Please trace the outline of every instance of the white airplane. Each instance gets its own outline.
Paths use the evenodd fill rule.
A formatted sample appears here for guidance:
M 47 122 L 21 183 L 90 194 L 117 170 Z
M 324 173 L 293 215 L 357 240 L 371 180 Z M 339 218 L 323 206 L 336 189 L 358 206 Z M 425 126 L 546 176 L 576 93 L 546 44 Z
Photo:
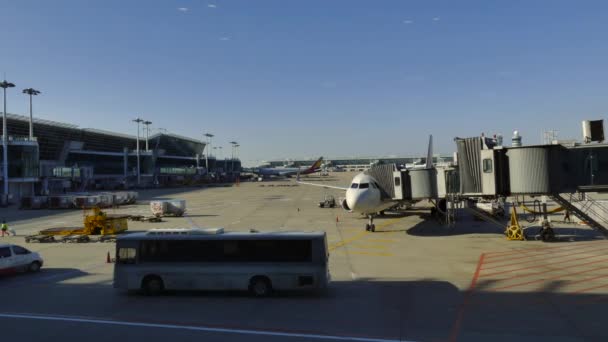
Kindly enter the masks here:
M 297 183 L 301 184 L 341 190 L 346 192 L 341 204 L 344 209 L 350 212 L 359 213 L 367 216 L 369 220 L 366 226 L 366 231 L 375 232 L 375 226 L 373 222 L 374 217 L 380 213 L 399 204 L 406 204 L 411 205 L 413 201 L 398 201 L 390 199 L 383 199 L 381 188 L 376 180 L 371 176 L 362 172 L 358 174 L 352 179 L 350 187 L 346 187 L 332 186 L 323 184 L 304 182 L 300 181 L 299 174 L 297 178 Z M 429 144 L 425 168 L 433 168 L 432 155 L 432 134 L 429 139 Z

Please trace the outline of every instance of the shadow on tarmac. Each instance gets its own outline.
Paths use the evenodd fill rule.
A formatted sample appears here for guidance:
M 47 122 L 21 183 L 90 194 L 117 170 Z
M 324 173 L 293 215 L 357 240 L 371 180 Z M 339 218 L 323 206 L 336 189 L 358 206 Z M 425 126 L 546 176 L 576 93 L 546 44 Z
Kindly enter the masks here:
M 508 222 L 504 220 L 504 228 L 502 228 L 490 223 L 473 219 L 469 217 L 458 217 L 454 226 L 448 226 L 443 224 L 429 214 L 423 213 L 418 216 L 423 220 L 407 230 L 408 235 L 427 237 L 473 234 L 487 234 L 504 235 Z M 604 240 L 605 238 L 602 234 L 590 228 L 567 227 L 553 226 L 557 238 L 552 242 L 568 242 L 583 241 Z M 528 228 L 524 228 L 524 234 L 527 240 L 541 240 L 538 236 L 540 230 L 540 226 L 533 226 Z
M 334 281 L 325 294 L 281 292 L 267 298 L 253 298 L 243 292 L 210 292 L 196 291 L 170 292 L 154 298 L 119 290 L 111 291 L 110 284 L 59 284 L 61 277 L 47 279 L 48 290 L 29 290 L 26 298 L 6 295 L 0 311 L 41 313 L 50 312 L 57 315 L 79 315 L 102 317 L 112 311 L 112 319 L 173 324 L 194 325 L 260 330 L 276 330 L 317 334 L 427 341 L 486 341 L 491 340 L 512 341 L 608 341 L 608 331 L 600 318 L 608 301 L 607 293 L 585 294 L 564 293 L 561 289 L 569 283 L 563 280 L 551 281 L 533 291 L 492 291 L 496 281 L 480 279 L 473 290 L 462 291 L 449 282 L 434 280 L 409 281 L 363 278 L 356 281 Z M 74 270 L 57 269 L 52 272 L 57 275 Z M 5 295 L 11 290 L 0 283 Z M 66 296 L 80 299 L 65 302 Z

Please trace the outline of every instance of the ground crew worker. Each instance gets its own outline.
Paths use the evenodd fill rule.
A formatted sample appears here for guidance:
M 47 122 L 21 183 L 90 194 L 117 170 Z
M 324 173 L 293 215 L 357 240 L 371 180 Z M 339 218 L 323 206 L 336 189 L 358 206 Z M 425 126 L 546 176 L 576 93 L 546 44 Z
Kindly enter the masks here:
M 571 222 L 570 215 L 570 214 L 569 210 L 565 210 L 564 218 L 564 222 Z
M 8 225 L 7 225 L 5 220 L 3 220 L 1 226 L 0 224 L 1 236 L 4 237 L 6 235 L 10 236 L 10 234 L 8 232 Z

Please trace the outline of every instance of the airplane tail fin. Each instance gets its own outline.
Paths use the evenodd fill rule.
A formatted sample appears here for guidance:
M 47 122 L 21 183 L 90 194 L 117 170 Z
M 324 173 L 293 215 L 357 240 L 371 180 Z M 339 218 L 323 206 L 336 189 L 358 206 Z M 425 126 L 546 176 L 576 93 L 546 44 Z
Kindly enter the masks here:
M 432 135 L 430 135 L 429 138 L 428 150 L 427 152 L 426 163 L 425 168 L 432 168 L 433 166 L 433 142 Z
M 307 171 L 311 171 L 314 172 L 316 170 L 320 169 L 323 161 L 323 157 L 322 156 L 316 161 L 315 161 Z

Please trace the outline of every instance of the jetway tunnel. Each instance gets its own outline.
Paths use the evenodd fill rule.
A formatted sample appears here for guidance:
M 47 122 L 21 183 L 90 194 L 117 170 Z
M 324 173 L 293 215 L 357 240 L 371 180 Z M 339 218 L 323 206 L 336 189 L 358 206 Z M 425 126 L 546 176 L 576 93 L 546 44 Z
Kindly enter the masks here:
M 569 147 L 557 144 L 509 147 L 497 145 L 495 139 L 483 137 L 455 138 L 458 164 L 443 165 L 430 168 L 410 169 L 401 169 L 395 164 L 376 165 L 365 172 L 376 179 L 384 200 L 411 202 L 444 199 L 451 201 L 495 199 L 517 196 L 547 196 L 595 229 L 608 236 L 608 208 L 586 195 L 579 195 L 591 192 L 608 192 L 608 144 L 587 144 L 579 146 Z
M 507 147 L 497 145 L 495 140 L 485 137 L 474 137 L 472 138 L 456 138 L 458 158 L 458 171 L 460 186 L 457 195 L 462 198 L 493 198 L 523 195 L 548 196 L 579 218 L 604 234 L 608 236 L 608 209 L 588 196 L 578 196 L 582 193 L 608 191 L 608 144 L 590 144 L 568 147 L 559 144 Z

